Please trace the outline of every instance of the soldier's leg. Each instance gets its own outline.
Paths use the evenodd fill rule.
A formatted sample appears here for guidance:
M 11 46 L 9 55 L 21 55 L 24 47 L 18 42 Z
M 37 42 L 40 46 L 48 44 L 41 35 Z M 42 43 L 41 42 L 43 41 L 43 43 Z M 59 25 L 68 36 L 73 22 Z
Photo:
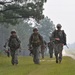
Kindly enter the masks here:
M 44 57 L 44 50 L 41 50 L 42 60 Z
M 59 46 L 59 63 L 61 63 L 62 59 L 62 53 L 63 47 L 61 43 Z
M 18 50 L 15 50 L 14 61 L 15 64 L 18 64 Z
M 59 54 L 59 63 L 61 63 L 62 59 L 62 50 Z
M 11 50 L 11 57 L 12 57 L 11 61 L 12 65 L 14 65 L 14 61 L 15 55 L 15 51 Z
M 49 53 L 51 59 L 52 57 L 51 49 L 49 47 Z
M 53 48 L 52 50 L 52 59 L 53 57 Z
M 35 64 L 39 64 L 40 62 L 40 58 L 39 60 L 40 55 L 39 51 L 39 47 L 35 47 L 33 51 L 34 54 L 33 59 L 33 60 Z
M 35 64 L 36 60 L 36 47 L 33 47 L 33 61 Z
M 35 63 L 38 64 L 39 64 L 39 48 L 37 46 L 36 48 L 35 52 L 36 50 L 35 55 Z
M 58 63 L 58 53 L 59 52 L 55 51 L 56 63 Z
M 37 49 L 36 54 L 36 63 L 39 64 L 40 62 L 40 47 L 37 47 L 36 51 Z
M 50 58 L 53 58 L 53 49 L 51 49 L 50 56 Z
M 53 56 L 51 52 L 50 54 L 50 58 L 53 58 Z
M 54 50 L 56 59 L 56 63 L 58 63 L 58 44 L 55 44 L 54 46 Z

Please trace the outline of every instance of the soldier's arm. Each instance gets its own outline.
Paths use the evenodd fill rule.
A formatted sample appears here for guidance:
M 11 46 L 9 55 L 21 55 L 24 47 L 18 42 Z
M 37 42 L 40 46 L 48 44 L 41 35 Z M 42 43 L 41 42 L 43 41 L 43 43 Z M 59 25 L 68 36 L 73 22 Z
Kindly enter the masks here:
M 18 42 L 21 43 L 20 39 L 17 37 Z
M 21 42 L 18 35 L 16 35 L 16 39 L 20 44 Z

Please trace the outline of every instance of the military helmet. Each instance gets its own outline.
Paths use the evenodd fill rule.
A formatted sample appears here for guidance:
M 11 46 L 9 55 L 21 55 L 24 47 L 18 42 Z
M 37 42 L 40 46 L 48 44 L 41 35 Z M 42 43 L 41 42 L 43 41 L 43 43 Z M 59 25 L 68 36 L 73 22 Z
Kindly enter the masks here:
M 35 27 L 33 30 L 34 33 L 34 31 L 38 31 L 37 27 L 36 29 Z
M 16 30 L 14 29 L 12 29 L 11 34 L 14 33 L 16 33 Z
M 61 28 L 62 27 L 61 24 L 57 24 L 57 28 Z

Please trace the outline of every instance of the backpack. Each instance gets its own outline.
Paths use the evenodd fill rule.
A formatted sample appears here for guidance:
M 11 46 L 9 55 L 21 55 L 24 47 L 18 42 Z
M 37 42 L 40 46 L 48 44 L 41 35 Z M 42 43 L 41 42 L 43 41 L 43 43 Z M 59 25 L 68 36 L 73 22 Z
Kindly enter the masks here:
M 62 30 L 63 36 L 63 42 L 65 46 L 66 44 L 66 35 L 64 31 L 65 30 Z
M 10 37 L 8 45 L 11 49 L 12 48 L 18 49 L 20 46 L 20 42 L 18 38 L 16 37 Z

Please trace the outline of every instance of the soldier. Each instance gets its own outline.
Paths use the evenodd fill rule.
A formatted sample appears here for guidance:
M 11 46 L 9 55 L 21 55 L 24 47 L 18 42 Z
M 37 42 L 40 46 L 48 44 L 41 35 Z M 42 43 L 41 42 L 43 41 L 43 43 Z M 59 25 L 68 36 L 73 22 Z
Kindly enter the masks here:
M 51 40 L 48 44 L 49 51 L 50 57 L 51 58 L 53 58 L 53 49 L 54 45 L 52 41 Z
M 44 45 L 41 45 L 41 51 L 42 59 L 44 59 L 44 53 L 46 49 L 46 45 L 47 45 L 46 41 L 44 41 Z
M 20 47 L 20 41 L 18 37 L 17 38 L 16 30 L 14 28 L 11 32 L 11 35 L 9 39 L 8 46 L 10 47 L 10 51 L 12 59 L 11 61 L 12 65 L 17 65 L 18 63 L 18 50 Z
M 57 30 L 54 30 L 52 34 L 52 38 L 54 42 L 54 50 L 56 59 L 56 63 L 61 63 L 62 59 L 62 54 L 63 46 L 66 45 L 66 35 L 64 31 L 65 30 L 61 30 L 61 26 L 62 28 L 61 24 L 57 24 Z
M 32 44 L 33 50 L 33 62 L 36 64 L 40 64 L 40 58 L 39 60 L 40 52 L 40 47 L 43 43 L 43 39 L 41 35 L 38 33 L 38 29 L 36 27 L 35 29 L 34 27 L 33 32 L 30 37 L 29 41 L 30 47 Z

